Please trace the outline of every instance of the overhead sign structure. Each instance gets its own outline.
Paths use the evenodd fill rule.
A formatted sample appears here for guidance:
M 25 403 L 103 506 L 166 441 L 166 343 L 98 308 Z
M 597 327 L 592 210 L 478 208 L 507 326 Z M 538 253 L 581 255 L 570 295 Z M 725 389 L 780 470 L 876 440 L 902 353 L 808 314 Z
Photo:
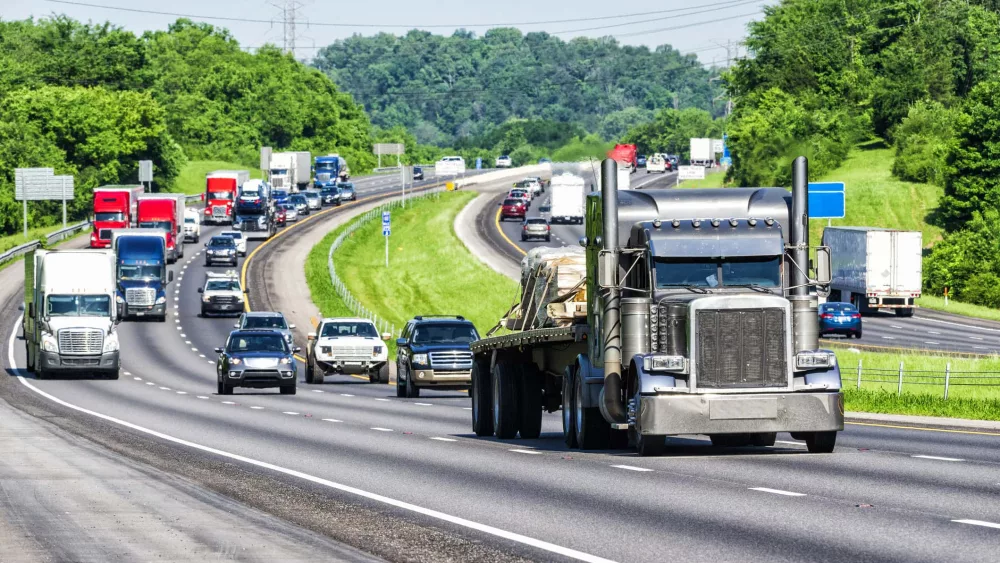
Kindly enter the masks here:
M 841 219 L 845 217 L 846 211 L 845 184 L 841 182 L 828 182 L 824 183 L 808 183 L 808 206 L 810 218 Z
M 378 158 L 378 167 L 381 168 L 381 159 L 382 155 L 396 155 L 397 159 L 397 166 L 401 166 L 400 155 L 405 154 L 405 146 L 401 143 L 378 143 L 373 145 L 373 152 Z
M 63 202 L 63 225 L 66 226 L 67 218 L 66 201 L 74 199 L 74 180 L 72 176 L 65 175 L 55 176 L 53 168 L 20 168 L 15 170 L 15 200 L 22 201 L 23 213 L 23 235 L 27 236 L 28 226 L 27 201 L 57 200 Z
M 705 178 L 705 166 L 678 166 L 678 180 L 697 180 Z

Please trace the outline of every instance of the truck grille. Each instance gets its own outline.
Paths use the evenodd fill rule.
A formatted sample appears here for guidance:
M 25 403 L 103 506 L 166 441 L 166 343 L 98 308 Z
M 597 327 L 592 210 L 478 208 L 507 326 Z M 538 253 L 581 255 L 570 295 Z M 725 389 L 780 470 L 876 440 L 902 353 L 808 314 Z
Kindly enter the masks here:
M 219 295 L 217 296 L 210 296 L 210 301 L 214 304 L 232 304 L 237 302 L 236 298 L 232 296 L 226 295 Z
M 224 218 L 228 216 L 227 210 L 227 206 L 212 206 L 212 216 L 215 218 Z
M 373 346 L 334 346 L 332 347 L 321 347 L 327 349 L 322 351 L 329 354 L 338 361 L 369 361 L 373 356 Z
M 99 229 L 98 234 L 98 238 L 101 240 L 110 240 L 111 236 L 111 229 Z
M 155 298 L 155 290 L 152 288 L 126 288 L 125 298 L 128 305 L 135 306 L 150 306 L 154 304 Z
M 786 356 L 785 311 L 777 308 L 753 309 L 697 310 L 697 386 L 701 388 L 755 388 L 786 387 L 788 383 Z
M 429 356 L 431 367 L 436 370 L 440 369 L 453 370 L 466 370 L 471 369 L 473 360 L 473 355 L 471 351 L 454 350 L 450 351 L 430 352 Z
M 73 354 L 84 355 L 101 354 L 103 349 L 103 332 L 98 329 L 73 328 L 75 329 L 63 329 L 58 331 L 58 339 L 59 349 L 61 354 Z

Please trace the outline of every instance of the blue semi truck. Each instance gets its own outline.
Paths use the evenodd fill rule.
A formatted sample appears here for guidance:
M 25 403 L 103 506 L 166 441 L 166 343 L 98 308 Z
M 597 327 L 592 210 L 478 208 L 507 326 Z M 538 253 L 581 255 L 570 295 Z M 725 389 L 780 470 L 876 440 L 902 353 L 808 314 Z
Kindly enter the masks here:
M 165 321 L 167 308 L 166 285 L 173 280 L 173 272 L 167 270 L 165 233 L 157 229 L 124 229 L 112 231 L 112 245 L 116 254 L 116 301 L 122 312 L 122 318 L 151 317 L 161 322 Z
M 338 182 L 343 182 L 348 180 L 350 176 L 346 160 L 342 157 L 336 154 L 315 157 L 314 170 L 315 179 L 314 184 L 315 189 L 321 189 L 325 187 L 335 187 Z

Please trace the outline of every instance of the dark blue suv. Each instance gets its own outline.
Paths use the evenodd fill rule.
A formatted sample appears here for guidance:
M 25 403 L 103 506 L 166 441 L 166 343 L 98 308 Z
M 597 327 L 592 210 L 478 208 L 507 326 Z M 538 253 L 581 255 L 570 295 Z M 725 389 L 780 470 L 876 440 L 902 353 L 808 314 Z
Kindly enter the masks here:
M 432 388 L 442 390 L 468 390 L 471 386 L 471 372 L 474 358 L 469 345 L 480 338 L 475 326 L 469 321 L 460 316 L 417 316 L 406 324 L 397 342 L 397 397 L 419 397 L 421 388 Z
M 850 303 L 834 302 L 830 302 L 819 305 L 819 326 L 820 336 L 838 334 L 860 339 L 862 335 L 862 320 L 858 309 Z

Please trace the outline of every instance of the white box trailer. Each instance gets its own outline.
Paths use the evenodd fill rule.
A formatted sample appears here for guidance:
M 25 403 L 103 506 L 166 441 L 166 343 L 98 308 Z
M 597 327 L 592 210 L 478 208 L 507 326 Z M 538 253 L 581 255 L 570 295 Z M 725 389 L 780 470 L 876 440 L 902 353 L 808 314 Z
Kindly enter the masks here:
M 894 310 L 898 316 L 912 316 L 922 289 L 922 233 L 918 231 L 906 231 L 869 227 L 826 227 L 823 234 L 823 245 L 830 247 L 832 262 L 831 302 L 849 302 L 855 304 L 862 313 L 883 310 Z
M 696 163 L 706 163 L 714 161 L 714 154 L 712 144 L 712 139 L 706 138 L 690 138 L 690 151 L 689 162 L 693 164 Z
M 633 170 L 629 163 L 623 163 L 619 162 L 617 172 L 617 189 L 622 190 L 626 190 L 631 189 L 630 182 L 630 177 Z
M 585 213 L 585 182 L 583 178 L 567 173 L 552 177 L 549 188 L 551 201 L 550 223 L 560 223 L 564 222 L 582 224 Z

